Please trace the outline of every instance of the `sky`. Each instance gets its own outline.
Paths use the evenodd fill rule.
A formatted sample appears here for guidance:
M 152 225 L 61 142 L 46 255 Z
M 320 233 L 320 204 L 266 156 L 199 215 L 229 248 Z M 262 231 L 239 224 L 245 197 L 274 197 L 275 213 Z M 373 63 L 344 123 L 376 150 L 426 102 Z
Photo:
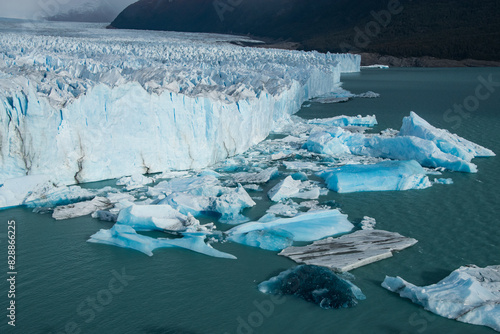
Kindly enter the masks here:
M 129 5 L 137 1 L 138 0 L 14 0 L 16 1 L 8 0 L 0 0 L 0 17 L 32 19 L 55 15 L 58 12 L 63 9 L 71 8 L 73 6 L 78 6 L 86 2 L 101 2 L 109 4 L 114 8 L 116 8 L 117 13 L 118 13 Z

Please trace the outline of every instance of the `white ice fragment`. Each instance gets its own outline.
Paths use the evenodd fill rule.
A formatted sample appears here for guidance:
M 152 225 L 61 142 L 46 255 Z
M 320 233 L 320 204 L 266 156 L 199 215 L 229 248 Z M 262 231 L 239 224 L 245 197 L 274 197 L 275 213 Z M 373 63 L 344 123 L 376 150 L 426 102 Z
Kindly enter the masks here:
M 471 265 L 460 268 L 454 271 L 447 277 L 435 284 L 423 287 L 416 286 L 398 277 L 386 277 L 381 286 L 400 295 L 423 307 L 427 310 L 444 317 L 471 324 L 488 326 L 500 332 L 500 266 L 491 266 L 483 268 Z
M 103 210 L 111 207 L 112 205 L 110 201 L 106 198 L 102 197 L 96 197 L 90 201 L 80 202 L 75 204 L 71 204 L 63 206 L 59 206 L 55 208 L 52 217 L 57 220 L 61 220 L 74 218 L 89 215 L 99 210 Z
M 124 177 L 120 179 L 116 182 L 116 185 L 121 186 L 125 186 L 126 190 L 129 191 L 139 188 L 152 183 L 154 182 L 153 178 L 147 177 L 141 174 L 136 174 L 128 177 Z
M 274 202 L 278 202 L 284 199 L 292 198 L 313 199 L 317 199 L 320 195 L 320 188 L 312 183 L 308 181 L 303 182 L 299 180 L 295 180 L 290 176 L 288 176 L 271 189 L 268 193 L 269 198 Z

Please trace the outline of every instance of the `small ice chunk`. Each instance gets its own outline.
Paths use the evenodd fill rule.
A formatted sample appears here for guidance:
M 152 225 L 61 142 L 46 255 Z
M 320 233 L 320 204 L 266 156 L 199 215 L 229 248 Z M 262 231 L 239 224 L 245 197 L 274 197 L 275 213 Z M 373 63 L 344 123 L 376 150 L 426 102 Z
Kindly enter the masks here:
M 358 287 L 349 281 L 345 280 L 326 268 L 309 265 L 302 265 L 285 271 L 277 276 L 259 284 L 259 291 L 269 294 L 282 295 L 293 295 L 315 304 L 324 309 L 333 309 L 348 308 L 356 306 L 359 300 L 367 299 Z
M 96 197 L 90 201 L 79 202 L 79 203 L 56 207 L 54 210 L 52 217 L 57 220 L 61 220 L 74 218 L 89 215 L 99 210 L 103 210 L 111 207 L 112 205 L 110 201 L 106 198 L 102 197 Z
M 447 277 L 435 284 L 422 287 L 415 286 L 399 277 L 386 277 L 382 286 L 390 291 L 398 293 L 401 297 L 406 298 L 432 312 L 444 317 L 466 323 L 491 327 L 496 331 L 500 331 L 500 265 L 483 268 L 471 265 L 460 268 L 454 271 Z
M 295 180 L 290 176 L 288 176 L 271 189 L 268 193 L 269 198 L 274 202 L 278 202 L 285 199 L 292 198 L 313 199 L 317 199 L 320 195 L 320 188 L 308 181 L 303 182 L 299 180 Z
M 272 167 L 264 170 L 258 173 L 252 173 L 242 172 L 233 174 L 232 176 L 235 182 L 240 183 L 246 183 L 261 184 L 266 183 L 270 180 L 278 176 L 279 175 L 278 168 Z
M 425 189 L 432 185 L 428 177 L 422 167 L 415 161 L 384 161 L 376 164 L 366 165 L 348 165 L 324 171 L 317 174 L 324 179 L 329 189 L 341 193 L 347 193 L 369 191 L 387 191 L 417 189 Z
M 272 214 L 287 217 L 292 217 L 296 216 L 299 212 L 298 210 L 299 206 L 300 205 L 291 200 L 289 200 L 285 203 L 279 203 L 271 206 L 265 213 Z
M 129 191 L 143 187 L 154 182 L 153 178 L 147 177 L 141 174 L 137 174 L 131 176 L 120 178 L 116 183 L 116 185 L 121 186 L 125 186 L 126 190 Z
M 214 203 L 214 211 L 221 214 L 219 221 L 223 223 L 233 224 L 237 224 L 248 221 L 249 219 L 240 214 L 242 210 L 255 206 L 256 204 L 243 187 L 239 184 L 237 188 L 229 188 L 219 197 L 215 198 Z
M 205 196 L 216 196 L 220 189 L 221 183 L 215 176 L 207 175 L 209 176 L 194 177 L 175 179 L 168 181 L 162 181 L 157 185 L 148 189 L 148 196 L 156 197 L 162 194 L 168 195 L 177 192 L 184 192 L 192 195 Z
M 292 245 L 293 241 L 293 234 L 287 231 L 279 229 L 274 229 L 272 230 L 257 230 L 246 233 L 233 235 L 228 238 L 228 240 L 241 244 L 253 247 L 257 247 L 266 250 L 275 251 L 279 251 Z
M 283 164 L 288 170 L 305 170 L 318 171 L 322 168 L 317 164 L 313 162 L 301 161 L 284 161 Z
M 438 178 L 433 181 L 434 184 L 437 184 L 450 185 L 454 183 L 453 180 L 454 179 L 448 178 Z
M 259 185 L 255 184 L 247 184 L 243 186 L 246 190 L 250 191 L 259 192 L 257 191 L 262 191 L 262 189 Z
M 372 230 L 375 228 L 376 224 L 376 219 L 371 217 L 365 216 L 360 223 L 361 229 L 364 230 Z

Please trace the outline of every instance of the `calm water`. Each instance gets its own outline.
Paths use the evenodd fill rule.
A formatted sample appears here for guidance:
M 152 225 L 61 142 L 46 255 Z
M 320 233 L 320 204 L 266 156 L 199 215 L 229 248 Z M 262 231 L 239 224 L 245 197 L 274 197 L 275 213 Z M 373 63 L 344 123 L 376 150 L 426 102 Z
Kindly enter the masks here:
M 391 258 L 353 271 L 357 284 L 368 298 L 355 308 L 343 310 L 323 310 L 312 304 L 290 297 L 275 302 L 257 290 L 257 284 L 294 265 L 292 261 L 270 252 L 228 243 L 214 246 L 239 257 L 236 261 L 213 258 L 187 251 L 172 249 L 159 250 L 150 258 L 138 252 L 109 246 L 85 243 L 88 237 L 100 229 L 112 226 L 88 217 L 56 222 L 48 215 L 37 215 L 25 209 L 14 209 L 0 212 L 1 228 L 0 232 L 1 262 L 0 307 L 6 315 L 7 302 L 6 225 L 8 218 L 17 221 L 17 325 L 14 330 L 6 325 L 6 316 L 1 314 L 0 333 L 148 333 L 155 334 L 178 333 L 478 333 L 495 333 L 488 328 L 464 324 L 432 315 L 408 301 L 379 287 L 385 276 L 400 276 L 414 284 L 423 285 L 435 283 L 462 265 L 471 264 L 482 266 L 500 264 L 499 158 L 475 159 L 479 169 L 479 174 L 445 173 L 456 182 L 449 186 L 437 185 L 427 190 L 381 193 L 331 194 L 322 200 L 336 200 L 353 221 L 368 215 L 377 219 L 377 228 L 401 233 L 419 240 L 417 245 Z M 379 122 L 378 131 L 390 127 L 399 129 L 403 117 L 413 110 L 432 124 L 447 129 L 500 153 L 500 86 L 467 120 L 446 122 L 443 115 L 447 109 L 474 94 L 480 76 L 500 82 L 500 69 L 391 69 L 387 70 L 367 70 L 343 78 L 345 88 L 357 93 L 372 90 L 381 94 L 380 99 L 358 99 L 347 103 L 327 105 L 314 104 L 300 112 L 301 117 L 326 117 L 336 115 L 376 114 Z M 259 215 L 267 208 L 263 206 L 252 210 L 251 215 Z M 127 276 L 120 281 L 115 277 L 124 271 Z M 256 304 L 268 307 L 261 312 Z

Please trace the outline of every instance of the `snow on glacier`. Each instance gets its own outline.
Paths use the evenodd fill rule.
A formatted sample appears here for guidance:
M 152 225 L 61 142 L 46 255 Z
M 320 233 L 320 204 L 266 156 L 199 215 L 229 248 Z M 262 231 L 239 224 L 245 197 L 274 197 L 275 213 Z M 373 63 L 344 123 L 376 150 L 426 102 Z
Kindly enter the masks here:
M 324 179 L 329 189 L 341 193 L 346 193 L 372 191 L 400 191 L 414 189 L 423 189 L 433 186 L 425 172 L 418 162 L 413 161 L 384 161 L 376 164 L 362 165 L 348 165 L 320 172 L 318 175 Z
M 500 266 L 491 266 L 484 268 L 473 266 L 465 266 L 454 271 L 447 277 L 435 284 L 423 287 L 416 286 L 398 277 L 386 277 L 381 286 L 400 295 L 423 307 L 427 310 L 444 317 L 471 324 L 488 326 L 500 332 Z
M 0 127 L 1 137 L 0 182 L 24 175 L 57 174 L 59 181 L 68 184 L 101 180 L 146 173 L 202 168 L 242 152 L 265 139 L 277 124 L 299 110 L 303 102 L 311 98 L 329 93 L 337 88 L 341 73 L 359 71 L 360 56 L 347 54 L 327 54 L 269 49 L 244 48 L 218 41 L 214 36 L 203 42 L 204 36 L 189 34 L 106 30 L 99 26 L 88 25 L 72 28 L 67 25 L 50 23 L 45 28 L 41 22 L 31 32 L 28 25 L 20 29 L 17 23 L 0 25 Z M 29 39 L 23 37 L 28 31 L 31 35 Z

